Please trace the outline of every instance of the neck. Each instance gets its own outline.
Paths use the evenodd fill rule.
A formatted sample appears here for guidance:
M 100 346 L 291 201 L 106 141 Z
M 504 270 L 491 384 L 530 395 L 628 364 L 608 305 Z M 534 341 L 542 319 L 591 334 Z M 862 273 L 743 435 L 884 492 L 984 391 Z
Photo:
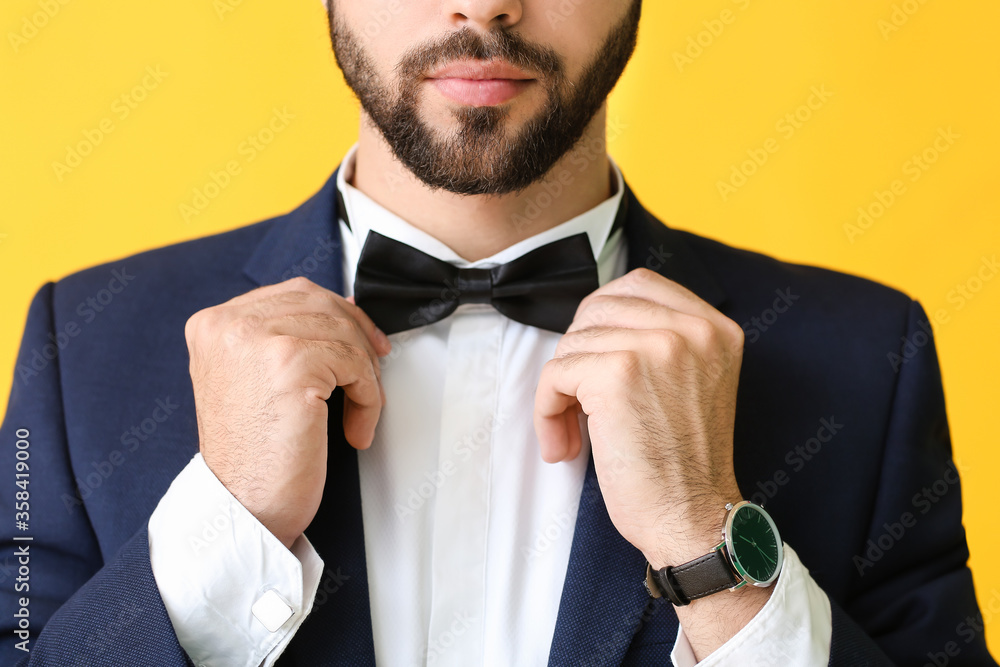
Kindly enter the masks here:
M 477 261 L 586 212 L 611 196 L 613 187 L 605 140 L 606 105 L 590 123 L 576 149 L 564 155 L 542 179 L 521 192 L 507 195 L 458 195 L 442 190 L 432 190 L 420 181 L 396 159 L 379 131 L 363 114 L 352 185 L 383 207 L 445 244 L 467 261 Z

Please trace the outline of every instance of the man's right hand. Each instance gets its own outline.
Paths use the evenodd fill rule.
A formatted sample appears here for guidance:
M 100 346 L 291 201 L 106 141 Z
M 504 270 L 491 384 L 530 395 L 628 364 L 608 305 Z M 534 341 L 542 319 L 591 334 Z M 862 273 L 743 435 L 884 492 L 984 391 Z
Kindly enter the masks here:
M 275 285 L 263 287 L 192 315 L 185 327 L 196 408 L 201 452 L 207 465 L 234 496 L 288 548 L 315 517 L 323 493 L 327 463 L 328 398 L 338 386 L 345 390 L 343 427 L 347 441 L 358 450 L 370 447 L 385 398 L 380 379 L 379 357 L 390 353 L 391 343 L 360 308 L 344 298 L 301 277 Z

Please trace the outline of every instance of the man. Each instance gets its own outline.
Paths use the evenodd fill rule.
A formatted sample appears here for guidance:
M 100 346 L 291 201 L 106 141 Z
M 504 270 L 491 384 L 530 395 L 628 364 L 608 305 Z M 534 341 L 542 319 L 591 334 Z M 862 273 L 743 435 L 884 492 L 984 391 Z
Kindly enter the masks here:
M 4 588 L 4 658 L 40 664 L 555 664 L 922 664 L 990 664 L 973 590 L 934 348 L 926 343 L 894 372 L 884 358 L 926 320 L 919 305 L 897 292 L 856 278 L 779 262 L 665 228 L 645 212 L 607 156 L 581 160 L 573 146 L 604 139 L 605 101 L 634 49 L 640 1 L 575 0 L 555 24 L 556 0 L 423 0 L 397 4 L 394 21 L 375 36 L 362 37 L 371 2 L 333 1 L 328 13 L 337 60 L 364 108 L 358 143 L 320 193 L 288 215 L 226 234 L 144 254 L 43 287 L 32 305 L 2 438 L 5 461 L 33 484 L 2 491 L 6 507 L 31 514 L 4 534 L 3 557 L 30 568 L 21 588 Z M 39 369 L 30 362 L 109 276 L 123 289 L 80 340 Z M 748 345 L 740 325 L 772 308 L 784 322 Z M 766 511 L 740 501 L 767 500 Z

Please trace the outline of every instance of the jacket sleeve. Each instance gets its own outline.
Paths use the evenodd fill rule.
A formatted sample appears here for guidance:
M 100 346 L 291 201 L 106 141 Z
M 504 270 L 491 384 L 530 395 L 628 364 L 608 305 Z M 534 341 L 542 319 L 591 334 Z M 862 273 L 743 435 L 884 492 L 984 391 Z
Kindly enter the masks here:
M 105 563 L 86 512 L 72 503 L 77 491 L 68 452 L 59 364 L 60 335 L 53 331 L 52 295 L 54 287 L 50 282 L 39 291 L 31 305 L 14 376 L 7 413 L 0 431 L 0 663 L 7 665 L 94 665 L 151 664 L 180 667 L 191 664 L 178 643 L 151 572 L 146 523 Z
M 996 665 L 987 649 L 980 612 L 967 562 L 969 554 L 962 522 L 961 492 L 959 483 L 960 461 L 953 460 L 941 377 L 931 327 L 922 307 L 914 301 L 909 309 L 906 335 L 895 350 L 886 350 L 886 362 L 898 375 L 885 441 L 879 487 L 864 544 L 857 544 L 853 564 L 857 574 L 847 598 L 832 607 L 833 624 L 830 666 L 899 664 L 903 665 L 946 664 L 951 667 Z

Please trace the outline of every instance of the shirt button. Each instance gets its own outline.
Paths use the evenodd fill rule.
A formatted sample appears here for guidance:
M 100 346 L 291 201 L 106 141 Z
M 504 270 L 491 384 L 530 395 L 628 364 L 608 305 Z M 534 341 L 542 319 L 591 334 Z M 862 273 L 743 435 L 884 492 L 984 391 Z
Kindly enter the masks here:
M 290 605 L 274 590 L 270 589 L 263 594 L 251 608 L 252 614 L 272 633 L 276 631 L 294 614 Z

